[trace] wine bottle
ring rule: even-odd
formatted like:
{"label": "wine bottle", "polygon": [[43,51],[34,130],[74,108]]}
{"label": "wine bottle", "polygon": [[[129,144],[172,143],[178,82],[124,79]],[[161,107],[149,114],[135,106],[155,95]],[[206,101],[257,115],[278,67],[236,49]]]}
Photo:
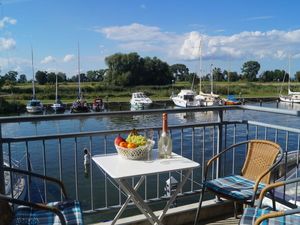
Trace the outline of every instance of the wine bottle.
{"label": "wine bottle", "polygon": [[158,144],[159,157],[162,158],[171,158],[172,150],[172,141],[168,131],[167,113],[163,113],[162,122],[162,130],[161,135],[159,139]]}

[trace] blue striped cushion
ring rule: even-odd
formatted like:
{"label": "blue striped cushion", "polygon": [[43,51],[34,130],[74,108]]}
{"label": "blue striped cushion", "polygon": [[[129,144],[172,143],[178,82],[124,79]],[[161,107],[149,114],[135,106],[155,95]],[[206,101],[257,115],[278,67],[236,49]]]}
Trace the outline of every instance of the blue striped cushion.
{"label": "blue striped cushion", "polygon": [[[24,206],[19,206],[15,213],[14,219],[12,224],[17,225],[61,225],[59,218],[56,214],[50,211],[32,209],[32,208]],[[62,212],[65,217],[67,225],[83,225],[83,221],[82,212],[80,207],[80,203],[77,201],[67,201],[63,202],[58,202],[48,203],[47,205],[58,208]]]}
{"label": "blue striped cushion", "polygon": [[[208,181],[205,183],[206,187],[216,192],[230,197],[239,200],[248,200],[252,198],[253,192],[254,182],[243,177],[238,175],[227,176],[229,177],[220,178]],[[258,189],[257,194],[261,193],[260,192],[265,186],[264,184],[260,183]]]}
{"label": "blue striped cushion", "polygon": [[[240,221],[240,225],[250,225],[254,224],[255,220],[260,216],[268,213],[273,211],[267,209],[253,208],[247,208],[245,209]],[[286,216],[271,218],[269,220],[265,220],[260,224],[263,225],[293,225],[300,224],[300,216],[294,215],[288,215]]]}

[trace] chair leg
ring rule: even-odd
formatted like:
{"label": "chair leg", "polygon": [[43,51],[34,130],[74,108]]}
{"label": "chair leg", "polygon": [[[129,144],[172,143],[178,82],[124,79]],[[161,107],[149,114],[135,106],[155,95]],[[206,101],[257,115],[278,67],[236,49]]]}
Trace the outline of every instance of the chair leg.
{"label": "chair leg", "polygon": [[235,201],[233,201],[233,214],[236,219],[238,219],[237,214],[237,206]]}
{"label": "chair leg", "polygon": [[194,225],[197,225],[198,223],[198,222],[200,215],[201,205],[202,207],[203,196],[205,191],[205,187],[203,185],[202,190],[200,194],[199,203],[196,214],[195,221],[194,220]]}
{"label": "chair leg", "polygon": [[237,219],[239,219],[238,214],[237,206],[237,202],[235,201],[233,201],[234,211],[234,217]]}
{"label": "chair leg", "polygon": [[276,211],[276,204],[274,190],[272,190],[269,192],[272,198],[273,210]]}

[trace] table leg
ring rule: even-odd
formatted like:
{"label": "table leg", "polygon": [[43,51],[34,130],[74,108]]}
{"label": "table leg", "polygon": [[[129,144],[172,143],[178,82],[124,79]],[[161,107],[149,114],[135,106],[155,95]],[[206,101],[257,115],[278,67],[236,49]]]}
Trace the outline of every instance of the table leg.
{"label": "table leg", "polygon": [[142,213],[144,214],[151,224],[156,225],[154,224],[163,225],[162,223],[147,204],[144,201],[135,189],[130,185],[128,183],[126,180],[127,179],[120,179],[116,180],[123,190],[125,191],[128,196],[131,196],[132,200]]}
{"label": "table leg", "polygon": [[171,197],[164,208],[162,212],[159,216],[160,217],[158,217],[161,222],[162,220],[170,206],[176,198],[176,197],[186,182],[192,171],[192,169],[188,169],[184,171],[184,177],[182,181],[178,184],[176,189],[174,193],[172,193]]}
{"label": "table leg", "polygon": [[[132,197],[132,195],[128,195],[127,199],[126,200],[122,206],[113,220],[111,224],[114,225],[124,211],[129,203]],[[145,180],[145,176],[141,176],[141,177],[137,183],[134,188],[134,190],[137,190],[143,182]]]}

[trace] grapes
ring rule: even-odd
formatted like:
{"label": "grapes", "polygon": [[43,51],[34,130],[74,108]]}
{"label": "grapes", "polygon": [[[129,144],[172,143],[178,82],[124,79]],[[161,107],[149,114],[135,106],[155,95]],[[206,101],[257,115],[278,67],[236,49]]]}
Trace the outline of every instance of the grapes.
{"label": "grapes", "polygon": [[146,144],[147,140],[144,136],[140,135],[136,135],[130,134],[127,138],[126,140],[127,142],[136,144],[138,146],[142,146]]}

